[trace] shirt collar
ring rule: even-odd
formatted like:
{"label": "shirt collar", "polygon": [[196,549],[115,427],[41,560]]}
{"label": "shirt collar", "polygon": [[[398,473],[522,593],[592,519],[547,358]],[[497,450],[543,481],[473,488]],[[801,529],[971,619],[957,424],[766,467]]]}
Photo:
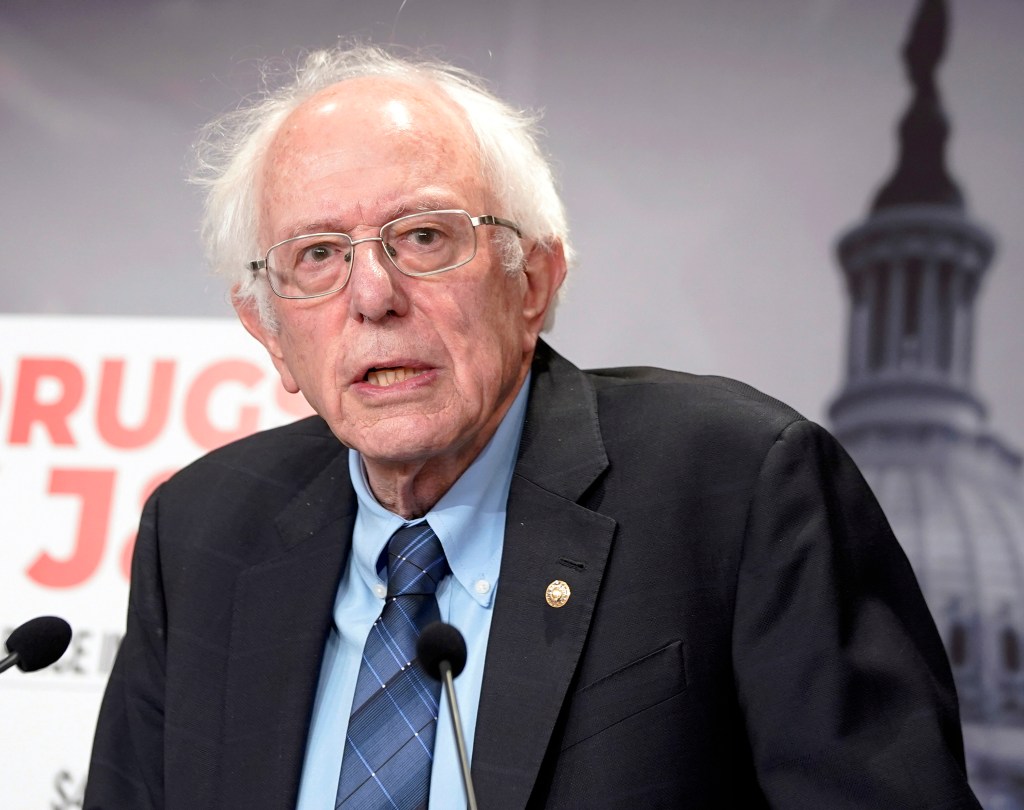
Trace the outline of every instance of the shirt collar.
{"label": "shirt collar", "polygon": [[[382,583],[382,574],[378,573],[377,564],[391,534],[407,523],[428,522],[438,536],[455,579],[482,606],[489,607],[495,594],[500,566],[508,492],[516,460],[525,414],[532,371],[527,377],[494,434],[478,456],[431,510],[421,520],[409,521],[387,510],[377,501],[370,488],[361,455],[354,449],[349,455],[350,478],[358,500],[358,509],[353,537],[353,561],[356,571],[370,589]],[[476,584],[482,581],[489,584],[482,594]]]}

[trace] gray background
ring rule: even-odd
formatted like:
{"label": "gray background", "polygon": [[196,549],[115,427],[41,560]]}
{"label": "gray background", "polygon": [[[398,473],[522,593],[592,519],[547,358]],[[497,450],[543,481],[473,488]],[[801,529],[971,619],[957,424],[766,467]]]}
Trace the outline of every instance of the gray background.
{"label": "gray background", "polygon": [[[257,57],[290,58],[299,48],[329,45],[340,35],[431,48],[439,55],[486,76],[500,94],[520,105],[544,109],[547,138],[567,200],[580,259],[550,341],[580,365],[652,364],[741,377],[820,420],[841,379],[847,304],[831,245],[843,229],[858,222],[895,161],[895,125],[910,95],[898,55],[916,0],[661,0],[657,2],[428,0],[269,2],[158,0],[71,2],[3,0],[0,4],[0,240],[3,254],[0,313],[37,313],[230,316],[221,282],[206,275],[196,233],[200,199],[183,181],[191,139],[200,124],[256,88]],[[952,0],[952,45],[939,77],[954,129],[948,155],[972,214],[996,234],[1000,248],[981,297],[975,366],[979,392],[992,406],[994,424],[1017,446],[1024,440],[1024,388],[1020,381],[1024,287],[1024,2],[1020,0]]]}

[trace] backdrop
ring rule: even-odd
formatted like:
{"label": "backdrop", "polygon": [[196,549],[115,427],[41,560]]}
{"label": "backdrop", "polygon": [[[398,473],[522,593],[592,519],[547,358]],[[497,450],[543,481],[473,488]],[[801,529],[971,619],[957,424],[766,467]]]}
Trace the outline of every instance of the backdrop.
{"label": "backdrop", "polygon": [[[299,405],[279,397],[256,345],[233,322],[222,283],[206,274],[196,233],[201,201],[183,180],[196,128],[256,88],[260,57],[288,60],[300,49],[330,45],[341,35],[424,48],[487,77],[496,91],[516,104],[545,111],[546,147],[556,161],[579,258],[549,341],[581,366],[648,364],[741,377],[822,422],[841,381],[847,299],[832,247],[840,233],[863,218],[873,193],[894,167],[896,125],[911,93],[898,55],[917,0],[635,0],[505,0],[310,0],[306,2],[163,0],[6,0],[0,8],[0,313],[0,507],[0,630],[45,611],[80,617],[78,664],[30,679],[11,672],[0,678],[0,707],[18,711],[27,728],[18,742],[0,743],[0,784],[15,785],[17,808],[76,806],[103,676],[121,630],[127,590],[121,570],[142,496],[160,475],[231,435],[292,418]],[[952,0],[952,44],[938,76],[953,129],[947,156],[973,216],[996,236],[999,248],[980,297],[975,345],[976,390],[990,406],[992,423],[1013,445],[1024,443],[1024,392],[1019,371],[1024,293],[1024,1]]]}

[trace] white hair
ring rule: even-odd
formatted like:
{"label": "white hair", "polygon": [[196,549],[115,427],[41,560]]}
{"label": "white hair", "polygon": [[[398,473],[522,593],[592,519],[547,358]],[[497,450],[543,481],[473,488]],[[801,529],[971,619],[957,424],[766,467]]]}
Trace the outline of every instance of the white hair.
{"label": "white hair", "polygon": [[[536,241],[544,250],[561,243],[568,265],[573,260],[565,212],[551,169],[538,144],[539,116],[510,106],[485,88],[479,77],[449,64],[424,57],[400,57],[374,46],[356,44],[308,53],[292,71],[288,82],[271,87],[271,70],[263,69],[263,90],[238,109],[213,120],[203,128],[195,148],[196,164],[191,180],[207,191],[201,231],[211,266],[232,285],[237,302],[255,298],[265,324],[273,328],[275,321],[266,284],[256,284],[247,263],[259,255],[256,188],[264,157],[281,124],[298,106],[325,88],[347,80],[376,76],[431,84],[449,97],[465,114],[478,144],[484,179],[503,215],[517,222],[525,238]],[[523,257],[519,240],[507,237],[501,246],[505,268],[519,270]],[[544,328],[551,327],[553,303]],[[513,234],[504,228],[496,233]]]}

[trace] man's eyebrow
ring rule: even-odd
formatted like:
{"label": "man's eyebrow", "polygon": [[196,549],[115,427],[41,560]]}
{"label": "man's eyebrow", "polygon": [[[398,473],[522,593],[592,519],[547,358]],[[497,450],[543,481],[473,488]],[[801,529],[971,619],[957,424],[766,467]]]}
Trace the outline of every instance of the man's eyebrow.
{"label": "man's eyebrow", "polygon": [[290,236],[292,237],[316,233],[344,233],[344,230],[340,228],[337,221],[324,221],[307,222],[290,229]]}
{"label": "man's eyebrow", "polygon": [[416,205],[414,211],[417,212],[427,212],[453,208],[454,207],[450,201],[434,197],[429,197],[420,200]]}
{"label": "man's eyebrow", "polygon": [[450,198],[435,196],[431,196],[416,199],[415,201],[404,200],[383,208],[383,214],[380,222],[366,223],[358,223],[354,225],[343,225],[341,219],[322,219],[306,221],[290,229],[286,238],[290,238],[315,233],[348,233],[351,229],[364,225],[376,227],[408,214],[450,209],[460,207]]}

